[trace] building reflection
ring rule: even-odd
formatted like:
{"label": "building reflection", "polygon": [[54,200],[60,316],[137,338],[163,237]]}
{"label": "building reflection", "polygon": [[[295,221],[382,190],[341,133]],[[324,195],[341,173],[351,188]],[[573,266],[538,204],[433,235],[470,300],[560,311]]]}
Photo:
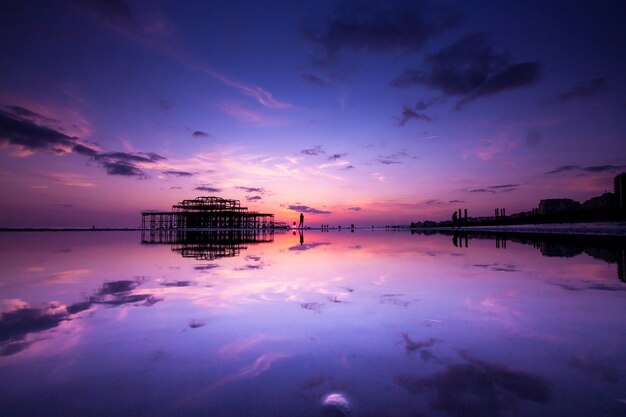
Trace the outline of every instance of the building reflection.
{"label": "building reflection", "polygon": [[[509,233],[446,231],[438,231],[433,233],[452,234],[452,245],[457,248],[469,248],[469,240],[493,240],[497,249],[506,249],[508,241],[534,246],[545,257],[564,257],[569,258],[584,254],[617,266],[617,276],[622,282],[626,282],[626,236],[575,235],[526,233]],[[431,234],[434,232],[422,233],[413,230],[411,234]]]}
{"label": "building reflection", "polygon": [[237,256],[250,245],[273,242],[275,230],[269,229],[232,229],[199,231],[177,230],[152,230],[142,230],[141,243],[147,245],[170,244],[172,250],[185,258],[191,258],[204,261]]}

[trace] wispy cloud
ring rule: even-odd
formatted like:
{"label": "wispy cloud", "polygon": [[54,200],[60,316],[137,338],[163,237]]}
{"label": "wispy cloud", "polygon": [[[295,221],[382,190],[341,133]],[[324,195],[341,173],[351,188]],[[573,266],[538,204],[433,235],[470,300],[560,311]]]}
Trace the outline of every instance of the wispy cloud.
{"label": "wispy cloud", "polygon": [[558,96],[559,101],[564,102],[568,102],[576,100],[591,98],[606,92],[608,89],[608,84],[605,78],[596,78],[589,81],[585,84],[578,85],[569,90],[562,93]]}
{"label": "wispy cloud", "polygon": [[55,182],[63,185],[75,187],[87,187],[87,188],[96,186],[96,184],[87,180],[82,175],[70,173],[52,173],[45,175],[50,179]]}
{"label": "wispy cloud", "polygon": [[173,106],[171,102],[168,101],[163,99],[159,99],[157,102],[158,107],[165,112],[168,112],[172,107]]}
{"label": "wispy cloud", "polygon": [[458,189],[457,191],[467,192],[474,193],[490,193],[494,194],[499,193],[504,193],[511,192],[517,190],[520,186],[520,184],[504,184],[500,185],[493,185],[480,188],[466,188]]}
{"label": "wispy cloud", "polygon": [[258,86],[251,85],[247,85],[235,80],[213,71],[212,76],[225,84],[234,88],[244,95],[254,98],[258,103],[265,107],[272,109],[288,109],[293,107],[293,105],[276,99],[274,98],[272,93]]}
{"label": "wispy cloud", "polygon": [[313,214],[331,214],[331,212],[329,211],[321,210],[311,207],[304,205],[289,205],[287,208],[290,210],[298,212]]}
{"label": "wispy cloud", "polygon": [[224,74],[211,67],[201,64],[176,43],[173,35],[176,31],[174,23],[163,13],[158,10],[158,4],[145,6],[138,10],[134,10],[125,0],[115,0],[107,1],[95,0],[87,1],[71,0],[75,7],[96,21],[106,28],[129,39],[139,45],[162,53],[166,56],[190,68],[206,75],[217,81],[234,89],[244,96],[250,97],[263,106],[270,109],[286,109],[293,108],[292,104],[276,99],[272,93],[259,86],[242,82]]}
{"label": "wispy cloud", "polygon": [[568,172],[591,173],[616,172],[625,169],[626,165],[607,165],[585,166],[585,167],[577,165],[563,165],[555,169],[544,173],[547,175],[563,173]]}
{"label": "wispy cloud", "polygon": [[405,159],[411,158],[416,159],[413,157],[404,149],[399,151],[392,154],[386,155],[378,155],[377,161],[382,164],[387,165],[399,164],[403,163]]}

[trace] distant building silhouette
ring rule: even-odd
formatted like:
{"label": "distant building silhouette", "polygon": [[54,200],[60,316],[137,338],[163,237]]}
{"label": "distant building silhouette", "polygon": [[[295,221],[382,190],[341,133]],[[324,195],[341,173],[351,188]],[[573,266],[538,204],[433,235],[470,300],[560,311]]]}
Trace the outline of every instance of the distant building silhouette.
{"label": "distant building silhouette", "polygon": [[579,209],[582,205],[578,202],[567,198],[559,198],[557,199],[546,199],[540,200],[539,207],[538,205],[539,214],[544,215],[557,213],[567,211]]}
{"label": "distant building silhouette", "polygon": [[623,209],[626,208],[626,171],[614,177],[614,189],[615,205],[619,208]]}
{"label": "distant building silhouette", "polygon": [[608,208],[613,207],[615,203],[614,193],[605,193],[600,196],[595,197],[591,198],[583,203],[583,208],[588,210],[592,210]]}

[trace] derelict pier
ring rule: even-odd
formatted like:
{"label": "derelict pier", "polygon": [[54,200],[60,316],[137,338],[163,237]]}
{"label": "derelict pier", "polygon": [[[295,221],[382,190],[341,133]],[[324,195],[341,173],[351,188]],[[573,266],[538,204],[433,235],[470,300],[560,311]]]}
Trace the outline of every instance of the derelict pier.
{"label": "derelict pier", "polygon": [[208,197],[199,197],[189,200],[184,200],[172,206],[172,211],[142,211],[142,217],[141,228],[145,230],[196,229],[271,229],[275,227],[273,214],[248,211],[248,207],[242,207],[239,200],[233,200],[210,196]]}

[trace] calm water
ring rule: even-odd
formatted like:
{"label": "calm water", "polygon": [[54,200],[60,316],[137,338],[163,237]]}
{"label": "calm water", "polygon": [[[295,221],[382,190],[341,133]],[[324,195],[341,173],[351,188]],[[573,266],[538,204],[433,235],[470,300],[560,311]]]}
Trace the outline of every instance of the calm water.
{"label": "calm water", "polygon": [[412,235],[408,233],[359,230],[267,235],[258,237],[223,235],[174,237],[164,244],[143,244],[140,233],[0,233],[0,415],[5,416],[434,416],[606,416],[626,414],[626,285],[623,281],[624,244],[599,240],[509,240],[443,235]]}

